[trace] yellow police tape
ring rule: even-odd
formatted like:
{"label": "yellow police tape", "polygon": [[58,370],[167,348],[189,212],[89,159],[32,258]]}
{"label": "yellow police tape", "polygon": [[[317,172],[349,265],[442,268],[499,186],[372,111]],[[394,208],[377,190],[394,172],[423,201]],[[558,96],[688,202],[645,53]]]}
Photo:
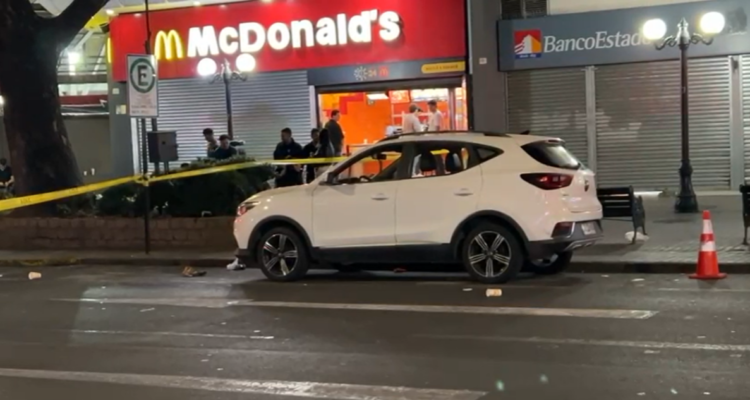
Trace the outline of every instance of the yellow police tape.
{"label": "yellow police tape", "polygon": [[140,175],[120,178],[73,188],[40,194],[0,200],[0,212],[39,204],[98,191],[133,182],[146,186],[153,182],[180,179],[259,166],[264,165],[329,164],[343,161],[347,157],[337,157],[335,158],[321,158],[311,159],[255,161],[200,169],[144,178]]}
{"label": "yellow police tape", "polygon": [[[134,182],[146,186],[154,182],[187,178],[266,165],[298,165],[333,164],[347,159],[349,157],[335,157],[331,158],[319,158],[254,161],[199,169],[156,176],[144,177],[140,175],[120,178],[103,182],[91,184],[69,189],[15,198],[0,200],[0,212],[34,205],[93,192],[128,183]],[[432,151],[433,154],[447,154],[446,150]],[[398,159],[399,155],[387,156],[389,160]]]}

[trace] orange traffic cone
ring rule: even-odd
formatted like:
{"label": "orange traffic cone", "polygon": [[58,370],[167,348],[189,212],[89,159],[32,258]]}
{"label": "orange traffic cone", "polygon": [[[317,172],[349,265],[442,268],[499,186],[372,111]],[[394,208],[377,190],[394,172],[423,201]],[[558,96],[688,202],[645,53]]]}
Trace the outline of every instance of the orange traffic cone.
{"label": "orange traffic cone", "polygon": [[722,279],[726,277],[726,274],[720,272],[719,267],[714,235],[709,211],[703,211],[703,231],[701,235],[701,246],[698,259],[698,262],[695,274],[690,275],[691,279],[711,280]]}

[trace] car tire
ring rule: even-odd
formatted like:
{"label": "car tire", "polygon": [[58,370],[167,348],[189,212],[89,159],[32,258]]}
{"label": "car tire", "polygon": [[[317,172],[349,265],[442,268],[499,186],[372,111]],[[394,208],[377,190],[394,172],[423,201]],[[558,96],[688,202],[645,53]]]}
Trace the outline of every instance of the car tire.
{"label": "car tire", "polygon": [[516,234],[509,229],[501,225],[492,223],[482,223],[468,233],[462,245],[461,252],[461,260],[468,273],[477,281],[489,284],[499,284],[508,282],[518,274],[524,264],[525,255],[519,239]]}
{"label": "car tire", "polygon": [[542,275],[554,275],[562,272],[567,269],[571,262],[573,254],[572,250],[554,255],[550,260],[528,260],[525,268],[523,269]]}
{"label": "car tire", "polygon": [[275,227],[262,235],[256,246],[256,261],[263,274],[270,280],[278,282],[289,282],[297,280],[305,276],[310,266],[309,252],[305,243],[297,232],[286,227]]}

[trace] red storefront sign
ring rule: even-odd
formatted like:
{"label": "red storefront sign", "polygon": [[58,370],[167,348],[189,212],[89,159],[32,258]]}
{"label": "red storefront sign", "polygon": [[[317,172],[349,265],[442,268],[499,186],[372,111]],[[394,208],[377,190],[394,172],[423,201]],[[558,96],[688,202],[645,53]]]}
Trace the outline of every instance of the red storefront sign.
{"label": "red storefront sign", "polygon": [[[201,60],[208,58],[219,64],[226,60],[235,65],[240,54],[250,54],[241,58],[244,65],[254,64],[256,72],[305,69],[363,64],[457,57],[465,56],[465,23],[464,0],[275,0],[271,2],[254,1],[151,12],[152,48],[159,61],[159,79],[194,77],[198,75],[197,66]],[[126,54],[144,53],[145,17],[140,13],[119,15],[110,24],[110,54],[114,79],[120,81],[126,80]]]}

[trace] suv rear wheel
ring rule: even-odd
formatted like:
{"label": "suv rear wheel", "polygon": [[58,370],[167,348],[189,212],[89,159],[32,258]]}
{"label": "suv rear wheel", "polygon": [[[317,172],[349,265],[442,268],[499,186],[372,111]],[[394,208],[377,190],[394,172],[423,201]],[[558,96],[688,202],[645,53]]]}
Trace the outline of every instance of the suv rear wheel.
{"label": "suv rear wheel", "polygon": [[269,280],[283,282],[295,281],[303,277],[307,272],[310,267],[309,262],[308,252],[304,242],[296,232],[286,227],[277,227],[271,229],[263,235],[258,242],[256,251],[257,257],[257,262],[262,272]]}
{"label": "suv rear wheel", "polygon": [[508,282],[517,275],[524,263],[525,256],[519,241],[514,233],[504,226],[492,223],[483,223],[470,231],[465,240],[462,247],[462,261],[469,274],[475,279],[483,283],[495,284]]}

